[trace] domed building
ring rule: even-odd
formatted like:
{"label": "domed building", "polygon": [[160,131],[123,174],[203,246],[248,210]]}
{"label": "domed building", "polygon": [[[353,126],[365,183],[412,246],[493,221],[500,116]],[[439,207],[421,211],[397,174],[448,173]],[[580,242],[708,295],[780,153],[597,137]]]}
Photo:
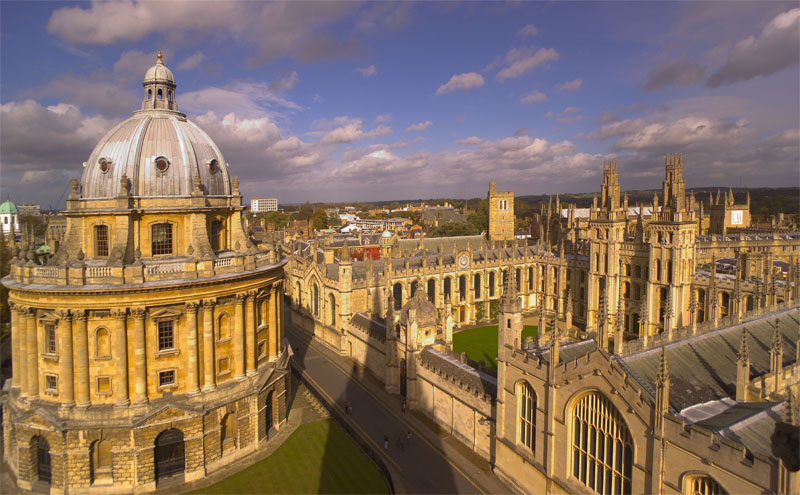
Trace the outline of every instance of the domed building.
{"label": "domed building", "polygon": [[85,163],[81,180],[73,179],[66,206],[67,230],[62,245],[46,265],[39,265],[21,250],[11,263],[11,274],[1,281],[9,290],[13,371],[3,406],[4,454],[19,488],[64,493],[125,493],[150,491],[166,482],[195,480],[261,447],[286,420],[289,351],[282,338],[282,298],[285,260],[277,248],[256,249],[242,227],[242,196],[221,152],[209,136],[178,111],[173,73],[162,63],[160,52],[157,63],[146,72],[141,109],[105,134]]}
{"label": "domed building", "polygon": [[9,200],[5,200],[0,206],[0,226],[4,235],[8,235],[14,232],[19,232],[20,229],[19,224],[19,215],[18,210],[15,204]]}

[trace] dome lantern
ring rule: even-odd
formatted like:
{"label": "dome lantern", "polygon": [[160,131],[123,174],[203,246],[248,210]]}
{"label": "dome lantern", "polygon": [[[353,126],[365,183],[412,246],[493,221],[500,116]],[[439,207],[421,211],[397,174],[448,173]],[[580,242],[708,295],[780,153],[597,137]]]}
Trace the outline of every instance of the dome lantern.
{"label": "dome lantern", "polygon": [[144,93],[144,98],[142,104],[142,110],[159,109],[177,111],[178,109],[175,99],[175,90],[176,86],[173,74],[163,63],[161,50],[157,54],[157,59],[156,64],[149,68],[146,73],[143,81]]}

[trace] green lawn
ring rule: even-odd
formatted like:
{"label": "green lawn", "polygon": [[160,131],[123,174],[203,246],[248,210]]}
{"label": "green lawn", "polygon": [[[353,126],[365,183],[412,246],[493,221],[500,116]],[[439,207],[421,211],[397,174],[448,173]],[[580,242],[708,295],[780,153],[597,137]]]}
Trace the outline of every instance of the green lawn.
{"label": "green lawn", "polygon": [[[489,368],[496,369],[497,366],[496,359],[498,351],[498,329],[497,325],[476,327],[458,332],[453,335],[453,348],[456,353],[466,352],[469,358],[476,361],[483,360]],[[523,342],[526,337],[536,335],[538,326],[536,325],[524,325],[522,336]]]}
{"label": "green lawn", "polygon": [[220,482],[192,493],[217,494],[271,493],[280,494],[357,493],[389,493],[388,486],[376,466],[347,433],[332,418],[302,425],[269,457]]}

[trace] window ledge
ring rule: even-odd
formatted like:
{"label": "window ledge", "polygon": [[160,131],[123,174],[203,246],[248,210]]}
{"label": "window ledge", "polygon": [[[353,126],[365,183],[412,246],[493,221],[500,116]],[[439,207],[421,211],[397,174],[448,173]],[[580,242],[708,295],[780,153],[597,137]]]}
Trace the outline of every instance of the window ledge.
{"label": "window ledge", "polygon": [[55,362],[59,362],[59,356],[56,354],[42,354],[41,356],[43,360]]}
{"label": "window ledge", "polygon": [[180,349],[166,349],[164,350],[157,351],[155,358],[159,358],[172,356],[176,356],[180,354]]}
{"label": "window ledge", "polygon": [[228,343],[232,340],[231,339],[230,337],[226,337],[224,338],[218,339],[217,342],[219,344],[223,344]]}
{"label": "window ledge", "polygon": [[112,359],[112,356],[108,355],[105,355],[103,356],[97,356],[93,358],[97,361],[110,360]]}
{"label": "window ledge", "polygon": [[162,391],[166,391],[177,388],[178,387],[177,383],[171,383],[173,384],[160,385],[158,386],[158,390]]}

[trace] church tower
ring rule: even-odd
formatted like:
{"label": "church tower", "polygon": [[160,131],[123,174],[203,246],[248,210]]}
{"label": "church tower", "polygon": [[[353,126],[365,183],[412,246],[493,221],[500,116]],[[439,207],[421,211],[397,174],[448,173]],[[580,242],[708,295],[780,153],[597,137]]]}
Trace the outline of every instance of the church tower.
{"label": "church tower", "polygon": [[514,195],[513,191],[497,191],[495,182],[490,182],[488,194],[489,211],[488,234],[488,239],[493,241],[496,240],[505,241],[514,239],[515,227],[514,204]]}

